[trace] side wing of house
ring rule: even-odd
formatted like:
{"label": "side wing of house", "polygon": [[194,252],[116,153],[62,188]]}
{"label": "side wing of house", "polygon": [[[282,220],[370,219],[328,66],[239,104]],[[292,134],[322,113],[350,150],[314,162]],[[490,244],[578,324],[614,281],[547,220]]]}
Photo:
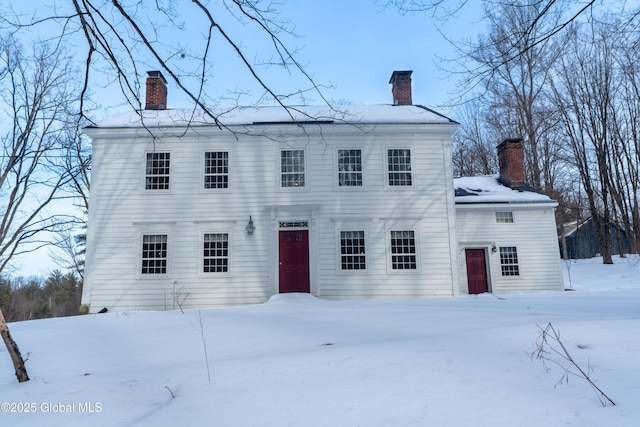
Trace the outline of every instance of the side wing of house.
{"label": "side wing of house", "polygon": [[164,309],[259,303],[280,292],[306,292],[329,299],[455,295],[458,291],[458,265],[455,235],[455,213],[450,162],[450,136],[456,125],[378,125],[367,128],[345,124],[312,125],[301,133],[297,125],[268,124],[239,128],[235,135],[208,125],[187,130],[157,129],[158,138],[151,138],[146,128],[99,128],[87,130],[93,140],[92,198],[87,235],[86,276],[83,301],[93,313],[106,306],[109,310]]}
{"label": "side wing of house", "polygon": [[460,294],[470,293],[524,291],[563,290],[563,284],[556,230],[554,211],[556,204],[550,200],[546,203],[473,203],[456,205],[457,219],[456,227],[457,231],[460,272]]}

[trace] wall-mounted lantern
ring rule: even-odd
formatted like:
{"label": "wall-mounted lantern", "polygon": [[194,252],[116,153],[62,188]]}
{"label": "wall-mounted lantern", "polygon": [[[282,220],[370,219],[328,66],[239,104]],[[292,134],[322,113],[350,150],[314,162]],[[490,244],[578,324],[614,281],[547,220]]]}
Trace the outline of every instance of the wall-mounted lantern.
{"label": "wall-mounted lantern", "polygon": [[491,252],[494,253],[498,252],[497,251],[497,249],[496,244],[492,244],[491,248]]}
{"label": "wall-mounted lantern", "polygon": [[248,223],[246,227],[245,226],[245,230],[249,236],[253,235],[255,230],[255,227],[251,215]]}

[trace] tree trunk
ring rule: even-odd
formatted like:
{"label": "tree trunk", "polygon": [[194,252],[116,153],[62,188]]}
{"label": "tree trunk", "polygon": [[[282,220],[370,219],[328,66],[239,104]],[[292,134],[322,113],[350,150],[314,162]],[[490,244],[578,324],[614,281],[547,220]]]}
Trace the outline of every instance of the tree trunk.
{"label": "tree trunk", "polygon": [[16,376],[19,382],[27,382],[29,379],[21,353],[16,343],[11,336],[6,322],[1,309],[0,310],[0,333],[11,357],[15,370]]}
{"label": "tree trunk", "polygon": [[569,259],[568,252],[566,237],[566,233],[564,225],[564,218],[557,214],[557,218],[556,220],[559,225],[559,230],[561,238],[561,258],[565,260]]}

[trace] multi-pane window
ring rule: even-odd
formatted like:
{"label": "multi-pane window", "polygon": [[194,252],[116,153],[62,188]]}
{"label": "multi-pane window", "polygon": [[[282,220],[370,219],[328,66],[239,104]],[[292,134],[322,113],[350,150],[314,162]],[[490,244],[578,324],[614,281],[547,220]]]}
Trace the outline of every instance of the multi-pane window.
{"label": "multi-pane window", "polygon": [[500,247],[500,256],[501,270],[502,276],[519,276],[519,271],[517,249],[516,247]]}
{"label": "multi-pane window", "polygon": [[229,172],[229,159],[228,152],[205,152],[204,167],[204,189],[224,189],[228,188]]}
{"label": "multi-pane window", "polygon": [[365,240],[364,231],[341,231],[340,234],[341,258],[341,270],[362,270],[366,269],[365,246]]}
{"label": "multi-pane window", "polygon": [[411,154],[411,149],[388,149],[387,152],[388,178],[388,186],[412,186]]}
{"label": "multi-pane window", "polygon": [[217,273],[228,272],[229,265],[228,238],[228,233],[209,233],[204,234],[203,253],[203,273]]}
{"label": "multi-pane window", "polygon": [[304,150],[283,150],[281,153],[281,187],[305,187],[305,181]]}
{"label": "multi-pane window", "polygon": [[146,158],[146,162],[145,189],[152,190],[169,190],[170,170],[170,153],[162,152],[153,152],[151,153],[147,153]]}
{"label": "multi-pane window", "polygon": [[142,248],[142,261],[141,274],[167,274],[167,234],[159,234],[157,235],[143,235]]}
{"label": "multi-pane window", "polygon": [[513,213],[514,212],[508,211],[499,211],[495,213],[497,223],[512,223],[514,222]]}
{"label": "multi-pane window", "polygon": [[339,186],[363,186],[362,167],[362,157],[360,149],[340,149],[338,152],[338,182]]}
{"label": "multi-pane window", "polygon": [[414,230],[392,230],[390,235],[391,239],[391,266],[393,270],[417,270],[416,246]]}

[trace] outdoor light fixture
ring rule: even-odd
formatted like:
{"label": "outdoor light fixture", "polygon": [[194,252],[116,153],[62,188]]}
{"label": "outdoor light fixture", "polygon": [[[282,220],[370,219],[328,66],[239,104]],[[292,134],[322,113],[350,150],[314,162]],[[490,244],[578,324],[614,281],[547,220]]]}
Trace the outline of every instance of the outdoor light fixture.
{"label": "outdoor light fixture", "polygon": [[497,248],[495,244],[492,244],[491,251],[492,253],[496,253],[497,252]]}
{"label": "outdoor light fixture", "polygon": [[251,215],[249,221],[245,229],[248,235],[253,235],[255,230],[255,227]]}

